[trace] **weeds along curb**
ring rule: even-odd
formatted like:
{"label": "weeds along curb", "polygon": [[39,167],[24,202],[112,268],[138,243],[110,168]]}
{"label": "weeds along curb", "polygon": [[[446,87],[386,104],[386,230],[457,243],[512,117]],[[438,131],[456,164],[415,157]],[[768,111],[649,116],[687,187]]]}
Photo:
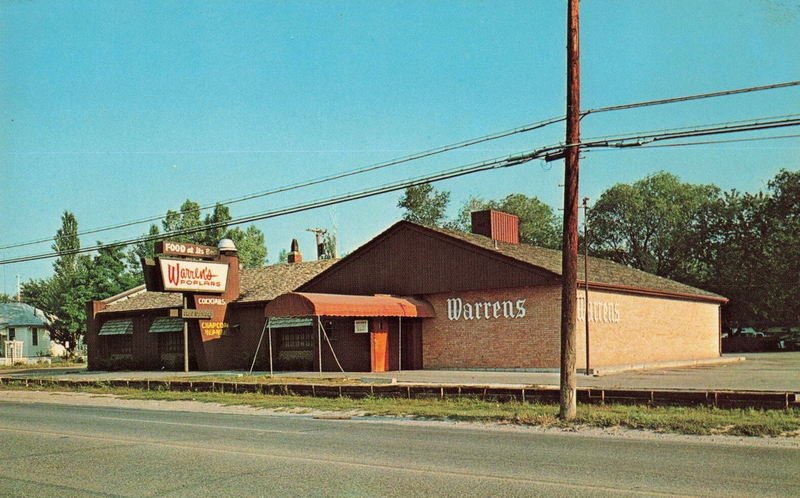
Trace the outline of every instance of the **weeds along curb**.
{"label": "weeds along curb", "polygon": [[[34,378],[16,378],[0,377],[0,385],[32,387],[97,388],[128,388],[144,390],[233,393],[253,393],[273,395],[289,395],[331,398],[344,397],[354,399],[373,397],[412,399],[453,399],[466,398],[497,402],[508,402],[557,403],[559,399],[559,389],[546,387],[514,388],[479,386],[358,385],[247,383],[219,381],[115,380],[100,381],[82,380],[57,380]],[[797,394],[790,392],[756,391],[736,391],[640,390],[579,388],[577,399],[580,403],[595,404],[607,403],[656,406],[706,406],[720,408],[740,408],[781,409],[800,408]]]}

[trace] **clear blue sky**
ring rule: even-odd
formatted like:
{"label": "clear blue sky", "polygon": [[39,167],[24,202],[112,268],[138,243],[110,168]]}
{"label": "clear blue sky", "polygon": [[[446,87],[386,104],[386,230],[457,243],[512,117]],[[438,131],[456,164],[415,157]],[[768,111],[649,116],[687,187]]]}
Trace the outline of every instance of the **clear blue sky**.
{"label": "clear blue sky", "polygon": [[[54,235],[64,209],[74,212],[82,230],[165,213],[189,198],[204,204],[365,165],[565,113],[565,1],[386,1],[137,1],[23,0],[0,2],[0,245]],[[584,0],[582,7],[582,108],[587,108],[800,79],[800,2],[787,0],[651,1],[623,0]],[[663,168],[692,183],[714,183],[727,190],[758,191],[780,168],[800,168],[800,139],[696,147],[586,153],[581,172],[582,194],[594,198],[616,182],[631,182]],[[713,100],[591,116],[583,119],[583,137],[800,112],[799,87]],[[342,251],[351,251],[400,218],[397,193],[256,223],[265,234],[271,260],[296,237],[308,258],[313,256],[313,236],[304,228],[337,226]],[[563,141],[563,125],[316,188],[232,205],[232,215],[240,216]],[[495,199],[518,191],[560,206],[563,163],[533,163],[511,169],[478,174],[436,185],[452,192],[451,214],[472,194]],[[0,266],[1,292],[14,293],[18,273],[23,280],[49,276],[53,260]],[[148,230],[146,225],[86,237],[84,246],[136,236]],[[0,251],[3,258],[50,251],[46,245]]]}

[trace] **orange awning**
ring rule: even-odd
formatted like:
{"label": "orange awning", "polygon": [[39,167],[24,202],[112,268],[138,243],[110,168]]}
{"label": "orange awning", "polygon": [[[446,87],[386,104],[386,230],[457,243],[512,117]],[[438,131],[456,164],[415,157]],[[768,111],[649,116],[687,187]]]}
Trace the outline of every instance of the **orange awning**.
{"label": "orange awning", "polygon": [[365,296],[315,293],[308,293],[290,292],[277,297],[265,306],[265,316],[278,317],[323,316],[368,317],[435,317],[434,311],[430,304],[422,300],[409,297],[399,297],[384,295]]}

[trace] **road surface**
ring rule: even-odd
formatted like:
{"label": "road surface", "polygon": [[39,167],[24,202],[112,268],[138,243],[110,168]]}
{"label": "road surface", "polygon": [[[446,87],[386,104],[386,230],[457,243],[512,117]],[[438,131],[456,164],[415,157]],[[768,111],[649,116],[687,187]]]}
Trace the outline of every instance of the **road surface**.
{"label": "road surface", "polygon": [[38,398],[22,399],[20,394],[0,391],[0,496],[434,496],[604,496],[633,495],[800,496],[800,444],[752,444],[743,440],[653,436],[643,438],[551,433],[526,428],[368,419],[342,420],[316,419],[309,415],[281,415],[242,409],[236,412],[207,413],[200,404],[160,404],[158,409],[149,409],[148,402],[119,402],[103,397],[104,404],[85,403],[89,395],[77,395],[55,404],[46,393],[37,393]]}

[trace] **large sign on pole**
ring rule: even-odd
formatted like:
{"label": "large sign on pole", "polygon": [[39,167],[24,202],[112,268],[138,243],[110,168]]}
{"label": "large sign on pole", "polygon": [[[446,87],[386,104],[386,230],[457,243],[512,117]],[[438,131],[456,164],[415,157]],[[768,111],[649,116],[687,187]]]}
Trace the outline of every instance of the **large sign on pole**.
{"label": "large sign on pole", "polygon": [[159,258],[159,262],[164,291],[171,292],[192,292],[225,293],[227,282],[228,265],[223,263]]}

